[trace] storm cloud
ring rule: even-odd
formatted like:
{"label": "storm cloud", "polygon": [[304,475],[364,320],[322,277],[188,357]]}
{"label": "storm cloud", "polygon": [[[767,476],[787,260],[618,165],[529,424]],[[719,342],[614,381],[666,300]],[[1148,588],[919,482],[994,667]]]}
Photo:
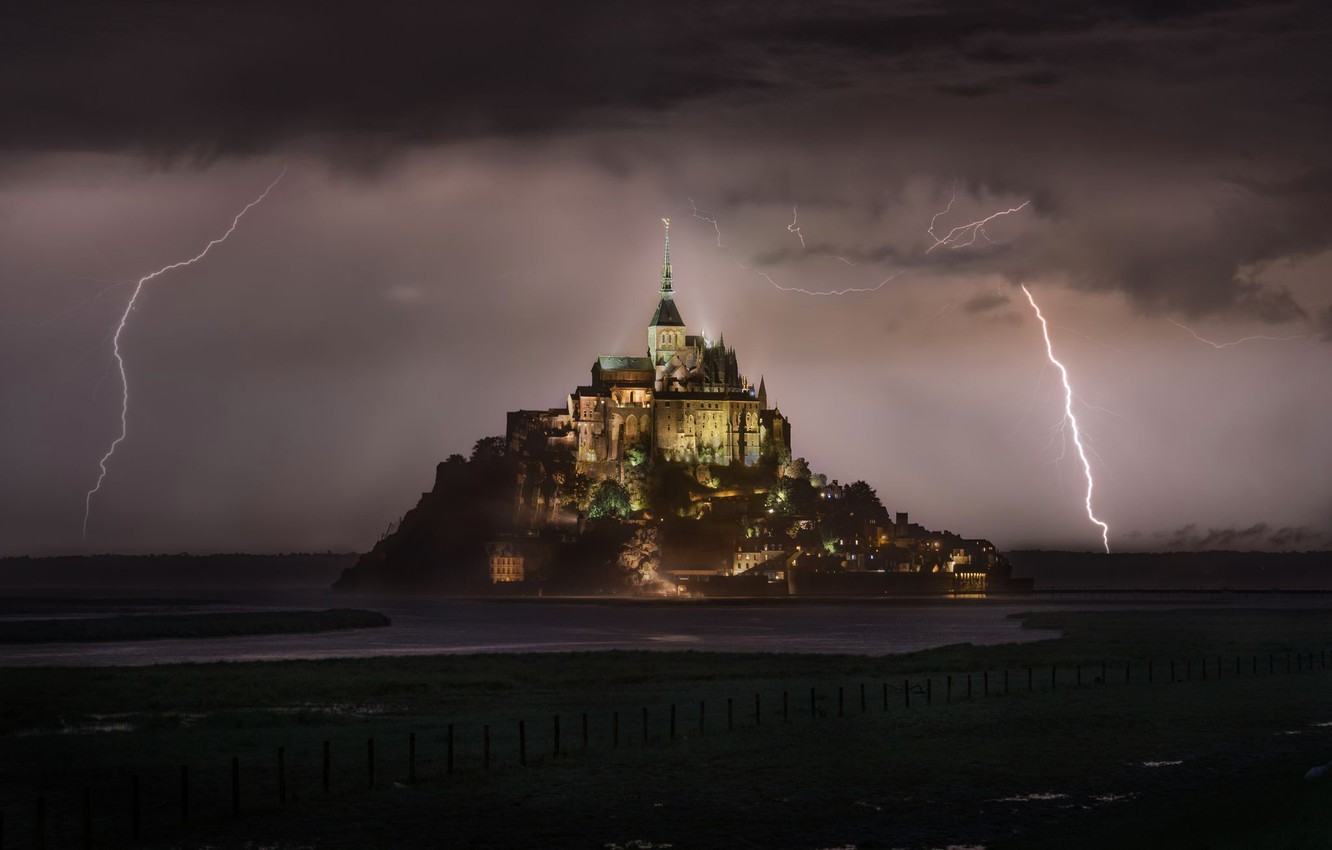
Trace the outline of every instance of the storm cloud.
{"label": "storm cloud", "polygon": [[[502,427],[505,409],[561,404],[597,353],[637,351],[655,290],[660,218],[670,215],[682,312],[692,328],[725,333],[795,423],[797,450],[833,477],[873,480],[892,507],[1006,545],[1084,544],[1079,476],[1051,419],[1063,405],[1018,283],[1037,292],[1087,405],[1099,490],[1116,534],[1157,541],[1196,517],[1205,529],[1253,528],[1250,500],[1264,500],[1264,530],[1245,539],[1280,548],[1332,530],[1332,486],[1310,472],[1332,463],[1326,378],[1332,331],[1332,178],[1325,147],[1332,134],[1331,8],[1315,2],[801,3],[534,3],[72,2],[8,3],[0,13],[0,360],[8,365],[0,390],[0,548],[7,552],[179,548],[357,548],[397,515],[435,461]],[[106,337],[136,277],[197,250],[285,166],[289,176],[209,262],[155,283],[131,318],[126,344],[134,396],[130,430],[86,544],[69,536],[118,408]],[[1023,203],[958,244],[938,244],[949,230]],[[1219,352],[1204,341],[1254,340]]]}

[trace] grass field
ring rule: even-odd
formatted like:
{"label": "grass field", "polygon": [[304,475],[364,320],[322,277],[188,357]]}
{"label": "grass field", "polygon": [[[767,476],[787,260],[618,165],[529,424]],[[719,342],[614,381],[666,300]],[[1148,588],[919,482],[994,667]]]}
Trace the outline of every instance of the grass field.
{"label": "grass field", "polygon": [[[97,843],[114,844],[131,836],[130,775],[140,776],[141,832],[149,845],[180,847],[837,847],[1324,847],[1332,845],[1332,781],[1304,782],[1304,771],[1332,756],[1332,622],[1315,611],[1118,611],[1028,614],[1026,625],[1062,630],[1061,639],[990,647],[955,646],[906,655],[872,657],[627,652],[215,664],[138,668],[0,669],[0,807],[6,814],[5,847],[31,846],[36,797],[45,797],[48,846],[81,846],[83,787],[89,787]],[[180,766],[189,765],[191,826],[179,827]],[[242,817],[231,817],[231,758],[240,765]],[[286,801],[279,804],[277,748],[284,748]],[[330,742],[330,792],[321,790],[324,741]],[[375,789],[370,789],[367,739],[375,738]],[[409,781],[408,741],[416,739],[416,782]],[[520,765],[518,721],[524,724],[527,765]],[[490,770],[483,766],[484,727],[490,730]],[[560,755],[553,753],[556,714],[560,717]],[[449,726],[453,729],[453,774],[448,773]]]}

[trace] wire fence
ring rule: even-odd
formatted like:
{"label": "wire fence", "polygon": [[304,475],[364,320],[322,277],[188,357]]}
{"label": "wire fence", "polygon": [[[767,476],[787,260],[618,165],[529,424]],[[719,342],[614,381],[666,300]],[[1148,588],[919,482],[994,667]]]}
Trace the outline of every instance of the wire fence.
{"label": "wire fence", "polygon": [[532,769],[575,757],[595,758],[624,750],[680,745],[691,739],[741,732],[758,733],[862,715],[927,710],[933,706],[1033,693],[1074,692],[1081,688],[1249,679],[1327,670],[1328,652],[1324,650],[1227,657],[1218,656],[1022,667],[961,673],[923,673],[898,679],[763,689],[733,696],[652,702],[616,709],[456,722],[424,721],[407,733],[359,727],[358,731],[260,752],[239,745],[231,758],[126,773],[98,770],[67,786],[9,791],[0,797],[0,850],[102,847],[182,838],[195,831],[259,814],[270,815],[369,793],[387,786],[458,781],[506,771]]}

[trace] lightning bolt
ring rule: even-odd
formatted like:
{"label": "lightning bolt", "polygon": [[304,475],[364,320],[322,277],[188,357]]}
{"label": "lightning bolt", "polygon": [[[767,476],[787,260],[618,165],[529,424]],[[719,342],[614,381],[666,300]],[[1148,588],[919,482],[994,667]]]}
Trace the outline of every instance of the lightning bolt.
{"label": "lightning bolt", "polygon": [[212,240],[197,254],[191,258],[168,265],[138,279],[117,325],[112,339],[114,359],[118,368],[122,386],[122,400],[120,416],[120,433],[111,443],[99,462],[100,472],[95,485],[86,494],[82,536],[86,539],[92,497],[99,491],[108,472],[107,465],[119,444],[126,439],[129,396],[127,372],[120,346],[121,337],[144,286],[150,281],[170,271],[194,264],[204,258],[213,247],[225,241],[234,232],[243,216],[251,209],[263,201],[269,193],[285,175],[287,169],[285,165],[281,172],[258,197],[245,206],[233,219],[229,228],[220,236]]}
{"label": "lightning bolt", "polygon": [[1101,534],[1106,553],[1111,552],[1108,541],[1109,525],[1095,516],[1092,504],[1094,484],[1091,466],[1084,446],[1078,421],[1073,411],[1074,393],[1071,385],[1067,368],[1055,356],[1050,337],[1048,324],[1043,314],[1026,285],[1022,283],[1021,288],[1041,324],[1048,360],[1059,370],[1065,391],[1064,420],[1069,425],[1072,438],[1082,464],[1087,483],[1085,498],[1085,508],[1090,521],[1101,528]]}
{"label": "lightning bolt", "polygon": [[1227,343],[1216,343],[1199,335],[1191,328],[1172,319],[1166,319],[1172,324],[1186,331],[1197,340],[1220,350],[1234,347],[1247,342],[1260,340],[1278,342],[1307,338],[1309,334],[1304,334],[1278,337],[1259,335],[1247,336]]}
{"label": "lightning bolt", "polygon": [[935,241],[924,253],[929,254],[942,245],[954,249],[966,247],[974,244],[977,238],[983,238],[987,241],[991,241],[985,231],[985,226],[998,218],[1021,211],[1029,205],[1030,201],[1024,201],[1018,206],[995,212],[984,218],[954,227],[948,233],[941,237],[936,234],[935,228],[939,219],[949,213],[956,198],[956,190],[954,190],[945,209],[933,215],[926,233]]}
{"label": "lightning bolt", "polygon": [[801,230],[797,223],[798,221],[798,211],[796,206],[793,206],[793,220],[787,227],[788,232],[795,234],[799,239],[802,248],[806,248],[806,243]]}
{"label": "lightning bolt", "polygon": [[699,209],[692,198],[688,198],[690,208],[695,218],[712,224],[714,228],[716,236],[716,248],[723,248],[722,241],[722,233],[715,215],[710,211]]}
{"label": "lightning bolt", "polygon": [[762,277],[774,287],[782,292],[792,292],[812,296],[841,296],[853,293],[871,293],[877,291],[901,275],[905,272],[899,270],[872,287],[849,287],[844,289],[820,291],[810,290],[798,287],[790,287],[779,284],[767,273],[759,269],[743,265],[738,263],[739,267]]}

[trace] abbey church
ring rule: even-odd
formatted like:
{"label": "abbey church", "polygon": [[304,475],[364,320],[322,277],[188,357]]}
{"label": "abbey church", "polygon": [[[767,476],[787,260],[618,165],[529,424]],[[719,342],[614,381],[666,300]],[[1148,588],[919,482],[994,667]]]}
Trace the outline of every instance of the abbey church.
{"label": "abbey church", "polygon": [[790,450],[790,425],[777,408],[770,408],[763,380],[756,387],[740,372],[736,355],[720,338],[715,342],[689,332],[675,299],[670,258],[669,220],[665,220],[665,247],[658,302],[646,330],[646,353],[630,355],[600,355],[592,365],[590,382],[569,393],[565,408],[513,411],[508,414],[506,439],[508,451],[529,456],[554,451],[575,461],[578,471],[597,479],[618,477],[628,452],[638,449],[653,461],[684,464],[753,465],[765,454],[781,447]]}

